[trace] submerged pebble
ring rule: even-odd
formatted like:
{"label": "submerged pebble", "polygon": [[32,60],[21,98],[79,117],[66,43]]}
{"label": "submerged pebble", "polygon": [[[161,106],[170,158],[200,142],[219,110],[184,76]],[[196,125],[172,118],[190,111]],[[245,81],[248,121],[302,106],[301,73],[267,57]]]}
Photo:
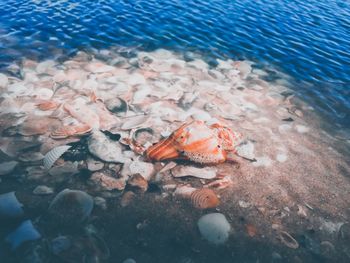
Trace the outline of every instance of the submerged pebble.
{"label": "submerged pebble", "polygon": [[0,195],[0,218],[5,218],[5,219],[21,217],[24,213],[22,208],[23,206],[17,199],[15,195],[15,192],[9,192]]}
{"label": "submerged pebble", "polygon": [[212,214],[207,214],[201,217],[198,221],[198,227],[201,234],[203,238],[207,240],[208,242],[213,244],[216,245],[220,245],[226,243],[230,235],[231,227],[226,218],[223,214],[219,213],[210,213]]}
{"label": "submerged pebble", "polygon": [[65,189],[58,193],[55,197],[50,204],[49,208],[49,212],[51,216],[60,222],[66,224],[71,224],[81,223],[85,221],[90,215],[92,211],[94,203],[92,197],[83,191],[76,190]]}
{"label": "submerged pebble", "polygon": [[6,162],[0,163],[0,175],[5,175],[10,173],[14,170],[18,163],[19,162],[13,161],[8,161],[10,162]]}
{"label": "submerged pebble", "polygon": [[40,195],[47,195],[55,193],[53,192],[55,191],[51,188],[47,186],[43,185],[41,185],[37,186],[33,191],[33,194]]}

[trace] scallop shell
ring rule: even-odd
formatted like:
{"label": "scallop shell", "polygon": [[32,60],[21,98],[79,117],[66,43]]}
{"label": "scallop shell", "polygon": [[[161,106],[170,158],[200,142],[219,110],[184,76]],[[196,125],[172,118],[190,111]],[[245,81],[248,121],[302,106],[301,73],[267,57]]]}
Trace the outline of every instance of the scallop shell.
{"label": "scallop shell", "polygon": [[284,231],[281,231],[279,234],[279,238],[283,244],[290,248],[295,249],[297,249],[299,246],[298,242],[288,233]]}
{"label": "scallop shell", "polygon": [[144,115],[140,115],[131,117],[122,125],[121,129],[124,130],[131,130],[131,129],[144,127],[146,125],[149,118],[148,116]]}
{"label": "scallop shell", "polygon": [[217,196],[213,190],[205,188],[201,189],[200,189],[193,191],[190,197],[191,201],[191,202],[193,206],[199,209],[203,209],[214,208],[218,206],[220,201],[219,200]]}
{"label": "scallop shell", "polygon": [[58,159],[70,148],[71,148],[71,146],[65,145],[61,146],[59,146],[52,149],[52,150],[45,154],[44,161],[43,161],[45,169],[49,170]]}

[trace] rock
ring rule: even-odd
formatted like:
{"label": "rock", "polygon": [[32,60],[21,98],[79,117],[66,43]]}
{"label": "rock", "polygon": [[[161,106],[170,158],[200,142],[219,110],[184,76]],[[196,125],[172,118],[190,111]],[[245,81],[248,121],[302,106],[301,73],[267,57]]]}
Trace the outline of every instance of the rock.
{"label": "rock", "polygon": [[122,152],[122,147],[120,143],[111,140],[105,135],[101,132],[99,132],[95,131],[90,137],[88,140],[88,147],[91,154],[104,161],[107,162],[124,163],[126,160],[123,155]]}
{"label": "rock", "polygon": [[47,195],[55,193],[53,192],[55,191],[51,188],[44,185],[40,185],[38,186],[33,190],[33,194],[40,195]]}
{"label": "rock", "polygon": [[94,202],[92,197],[83,191],[77,190],[64,189],[64,190],[57,194],[50,204],[48,211],[51,216],[58,222],[68,225],[75,224],[79,224],[87,220],[93,210]]}
{"label": "rock", "polygon": [[18,159],[23,162],[38,162],[44,159],[44,155],[43,155],[39,152],[31,152],[29,153],[21,154]]}
{"label": "rock", "polygon": [[87,161],[87,168],[91,171],[93,172],[103,169],[104,165],[104,163],[100,161],[96,160],[92,158],[88,158]]}
{"label": "rock", "polygon": [[202,216],[198,221],[198,227],[201,234],[203,238],[207,240],[210,243],[217,245],[224,244],[228,239],[230,234],[231,228],[231,227],[226,218],[223,214],[219,213],[212,213]]}
{"label": "rock", "polygon": [[2,218],[9,219],[21,217],[24,213],[22,208],[23,206],[17,199],[15,195],[15,192],[7,192],[9,193],[0,194],[0,219]]}
{"label": "rock", "polygon": [[120,98],[111,98],[105,102],[105,104],[108,110],[116,114],[117,115],[121,116],[125,115],[128,110],[128,105],[126,101]]}
{"label": "rock", "polygon": [[120,191],[124,189],[126,184],[126,179],[122,178],[120,178],[118,179],[107,175],[102,172],[95,172],[90,178],[94,183],[102,187],[107,190],[118,190]]}
{"label": "rock", "polygon": [[32,220],[27,220],[23,222],[22,222],[20,226],[6,237],[6,242],[10,244],[13,250],[17,249],[21,244],[30,241],[36,240],[41,238],[41,237],[40,233],[36,230],[31,221]]}
{"label": "rock", "polygon": [[95,205],[103,210],[106,210],[107,208],[107,203],[105,198],[99,197],[95,197],[94,199],[94,203]]}
{"label": "rock", "polygon": [[0,88],[6,88],[8,84],[8,78],[5,74],[1,73],[0,74]]}
{"label": "rock", "polygon": [[8,161],[10,162],[6,162],[0,163],[0,175],[5,175],[10,173],[14,170],[18,163],[19,162],[13,161]]}
{"label": "rock", "polygon": [[176,178],[190,176],[203,179],[212,179],[216,177],[217,169],[214,167],[209,167],[198,168],[193,166],[189,166],[179,165],[172,169],[171,170],[172,175]]}
{"label": "rock", "polygon": [[[78,164],[77,162],[71,163],[73,162],[65,162],[61,165],[52,167],[49,171],[49,174],[54,177],[64,177],[73,175],[78,173],[79,172],[78,168]],[[59,180],[61,178],[54,178]]]}
{"label": "rock", "polygon": [[331,242],[327,241],[322,241],[320,244],[320,253],[324,258],[331,259],[336,258],[337,253],[335,248],[333,244]]}
{"label": "rock", "polygon": [[242,143],[236,147],[237,152],[237,156],[238,155],[241,157],[252,161],[255,160],[255,156],[254,151],[255,148],[253,143],[251,141],[247,141]]}
{"label": "rock", "polygon": [[147,181],[142,175],[138,174],[134,174],[128,181],[128,187],[129,185],[131,189],[134,189],[143,193],[147,191],[148,187],[148,183]]}

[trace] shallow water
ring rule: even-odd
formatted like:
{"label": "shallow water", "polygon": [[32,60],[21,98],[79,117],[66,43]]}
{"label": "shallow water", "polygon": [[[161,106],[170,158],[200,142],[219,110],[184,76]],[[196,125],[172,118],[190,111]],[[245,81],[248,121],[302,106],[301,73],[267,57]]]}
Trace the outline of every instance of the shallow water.
{"label": "shallow water", "polygon": [[0,1],[0,63],[3,67],[17,59],[27,57],[40,59],[61,54],[74,54],[77,50],[95,48],[100,49],[118,45],[136,47],[146,50],[165,48],[182,52],[190,51],[202,54],[211,64],[215,64],[214,58],[248,59],[259,63],[255,67],[267,67],[269,71],[268,79],[277,79],[275,67],[293,77],[293,89],[305,100],[309,102],[333,122],[348,126],[350,105],[349,97],[350,67],[346,66],[350,60],[350,20],[350,4],[346,1],[303,1],[299,0],[287,1],[224,1],[220,0],[208,1],[157,1],[153,0],[141,1],[76,1],[72,0],[56,1],[35,1]]}

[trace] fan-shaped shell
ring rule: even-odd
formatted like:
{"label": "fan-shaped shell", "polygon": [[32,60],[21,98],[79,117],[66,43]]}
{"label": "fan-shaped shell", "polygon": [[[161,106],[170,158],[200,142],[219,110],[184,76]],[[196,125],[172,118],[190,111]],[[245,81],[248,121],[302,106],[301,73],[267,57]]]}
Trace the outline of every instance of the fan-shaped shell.
{"label": "fan-shaped shell", "polygon": [[43,161],[45,169],[49,170],[52,166],[71,146],[65,145],[61,146],[59,146],[54,148],[46,154]]}
{"label": "fan-shaped shell", "polygon": [[214,208],[218,206],[220,201],[219,200],[217,196],[213,190],[205,188],[201,189],[200,189],[193,191],[190,197],[191,201],[191,202],[193,206],[199,209],[203,209]]}

